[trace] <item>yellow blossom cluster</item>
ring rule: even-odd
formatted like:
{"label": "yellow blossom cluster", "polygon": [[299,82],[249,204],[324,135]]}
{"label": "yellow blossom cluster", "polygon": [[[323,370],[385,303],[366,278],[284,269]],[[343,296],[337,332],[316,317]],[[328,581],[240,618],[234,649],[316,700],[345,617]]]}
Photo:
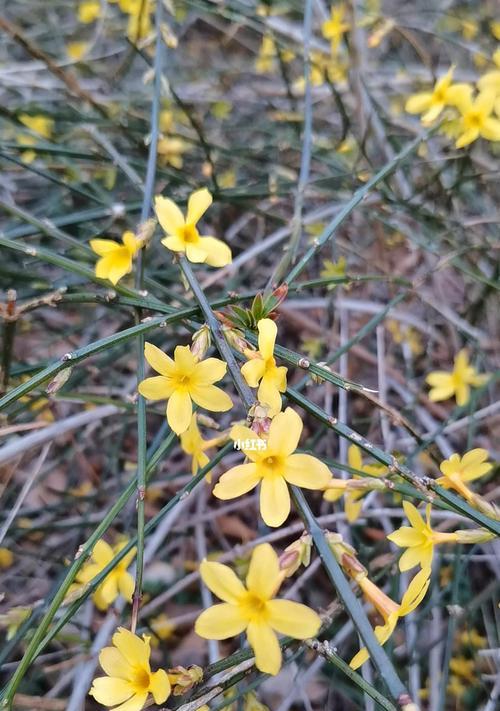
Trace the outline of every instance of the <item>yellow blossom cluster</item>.
{"label": "yellow blossom cluster", "polygon": [[[455,148],[463,148],[481,138],[490,141],[500,141],[500,67],[498,66],[480,77],[476,83],[476,87],[468,83],[453,83],[454,66],[450,68],[447,73],[440,77],[431,90],[415,94],[409,97],[406,103],[406,109],[409,113],[421,114],[421,122],[428,127],[439,117],[445,109],[449,109],[442,124],[442,130],[455,139]],[[500,62],[500,58],[494,54],[494,63]]]}

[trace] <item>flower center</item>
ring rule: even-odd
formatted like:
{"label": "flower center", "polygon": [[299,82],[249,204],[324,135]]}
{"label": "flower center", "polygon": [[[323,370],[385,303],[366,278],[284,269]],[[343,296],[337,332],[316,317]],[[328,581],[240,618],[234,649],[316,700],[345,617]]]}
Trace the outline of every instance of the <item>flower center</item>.
{"label": "flower center", "polygon": [[131,682],[137,691],[143,692],[149,689],[150,682],[150,678],[149,674],[145,669],[141,668],[136,668],[133,673],[132,677]]}
{"label": "flower center", "polygon": [[483,122],[481,114],[478,112],[470,112],[468,116],[467,117],[467,122],[470,128],[480,128]]}
{"label": "flower center", "polygon": [[182,375],[178,377],[178,385],[186,387],[188,387],[190,383],[190,377],[187,375]]}
{"label": "flower center", "polygon": [[199,237],[199,233],[195,225],[191,224],[185,224],[182,229],[182,236],[183,240],[187,243],[194,243],[198,241]]}
{"label": "flower center", "polygon": [[253,592],[248,592],[246,596],[242,600],[240,604],[243,615],[251,621],[255,621],[262,620],[266,615],[266,600],[261,598]]}

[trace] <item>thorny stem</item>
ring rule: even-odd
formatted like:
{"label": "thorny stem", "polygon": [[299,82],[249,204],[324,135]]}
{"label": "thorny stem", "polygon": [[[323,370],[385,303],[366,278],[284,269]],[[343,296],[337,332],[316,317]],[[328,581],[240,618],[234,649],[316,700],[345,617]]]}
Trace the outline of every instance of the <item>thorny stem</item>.
{"label": "thorny stem", "polygon": [[301,259],[292,269],[286,277],[284,282],[289,285],[294,281],[305,268],[312,258],[335,233],[338,228],[358,205],[360,204],[374,187],[385,178],[394,172],[401,163],[418,148],[421,142],[425,140],[429,135],[428,131],[415,139],[411,142],[393,158],[390,162],[385,164],[375,175],[360,188],[356,191],[352,197],[336,215],[326,227],[321,234],[314,242]]}
{"label": "thorny stem", "polygon": [[[142,586],[144,566],[145,528],[146,468],[147,447],[146,402],[144,397],[138,392],[137,401],[137,550],[135,585],[133,596],[130,630],[135,634],[142,595]],[[151,139],[150,143],[143,201],[141,212],[141,224],[145,222],[150,215],[155,179],[157,155],[157,146],[159,134],[159,118],[161,94],[161,81],[163,50],[163,42],[161,30],[161,23],[162,3],[157,1],[155,14],[156,30],[156,42],[154,72],[154,92],[151,111]],[[145,378],[144,346],[144,336],[141,332],[138,337],[137,350],[138,365],[137,374],[137,380],[138,384]],[[144,279],[144,246],[138,253],[135,287],[139,292],[143,289]],[[140,323],[141,311],[137,308],[136,313],[136,323]]]}

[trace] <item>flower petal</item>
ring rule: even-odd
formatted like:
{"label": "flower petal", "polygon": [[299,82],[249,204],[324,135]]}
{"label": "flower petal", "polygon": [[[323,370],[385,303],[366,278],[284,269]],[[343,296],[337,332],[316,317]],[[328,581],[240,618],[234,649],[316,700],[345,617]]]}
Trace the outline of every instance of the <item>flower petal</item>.
{"label": "flower petal", "polygon": [[290,636],[296,639],[307,639],[316,635],[321,627],[321,620],[318,614],[307,606],[303,604],[283,599],[273,599],[266,605],[269,612],[269,623],[273,629],[282,634]]}
{"label": "flower petal", "polygon": [[167,420],[171,428],[176,434],[180,435],[188,429],[191,420],[192,412],[192,405],[190,395],[186,390],[176,388],[173,392],[168,401],[166,415],[167,413]]}
{"label": "flower petal", "polygon": [[118,578],[118,588],[121,595],[126,601],[131,602],[132,600],[135,584],[133,576],[130,573],[126,572],[121,574]]}
{"label": "flower petal", "polygon": [[124,703],[120,705],[113,708],[112,711],[141,711],[143,708],[147,700],[148,692],[136,694],[130,699]]}
{"label": "flower petal", "polygon": [[257,325],[259,335],[258,337],[259,351],[265,361],[273,357],[274,347],[277,334],[277,327],[275,322],[270,318],[260,319]]}
{"label": "flower petal", "polygon": [[424,527],[424,521],[421,515],[415,506],[411,503],[405,500],[403,502],[403,508],[406,515],[412,527],[416,529],[421,531]]}
{"label": "flower petal", "polygon": [[429,92],[423,92],[410,96],[405,105],[405,109],[408,113],[417,114],[423,113],[425,111],[430,107],[432,98],[432,94]]}
{"label": "flower petal", "polygon": [[208,639],[224,640],[240,634],[247,628],[247,620],[242,616],[238,606],[227,603],[221,603],[213,606],[202,612],[195,622],[195,632],[201,637]]}
{"label": "flower petal", "polygon": [[110,573],[99,586],[96,592],[98,592],[98,599],[101,603],[97,605],[101,609],[106,609],[115,601],[118,596],[118,589],[116,577],[113,573]]}
{"label": "flower petal", "polygon": [[100,677],[93,680],[93,684],[89,693],[93,696],[96,701],[106,706],[113,706],[122,703],[131,697],[134,693],[133,688],[129,681],[120,678],[108,677]]}
{"label": "flower petal", "polygon": [[[422,559],[427,557],[427,549],[420,546],[406,549],[399,560],[399,568],[401,572],[407,571],[422,563]],[[432,545],[428,547],[432,552]]]}
{"label": "flower petal", "polygon": [[462,148],[470,144],[476,140],[479,136],[479,128],[472,128],[465,131],[457,139],[455,144],[456,148]]}
{"label": "flower petal", "polygon": [[211,384],[220,380],[223,378],[227,370],[227,364],[223,361],[217,358],[212,357],[199,362],[195,365],[194,376],[197,385],[206,385]]}
{"label": "flower petal", "polygon": [[113,644],[121,653],[127,662],[134,666],[142,666],[149,670],[150,649],[149,638],[142,639],[125,628],[120,627],[117,632],[113,635],[112,640]]}
{"label": "flower petal", "polygon": [[280,569],[278,556],[269,543],[265,543],[257,546],[253,551],[248,572],[246,579],[246,586],[248,590],[257,594],[263,599],[271,599],[277,591],[283,579],[283,575]]}
{"label": "flower petal", "polygon": [[171,235],[161,240],[161,244],[171,251],[178,252],[186,252],[186,242],[180,237],[176,235]]}
{"label": "flower petal", "polygon": [[263,444],[263,450],[246,448],[246,440],[250,440],[249,445],[252,446],[257,446],[250,443],[257,442],[262,439],[259,435],[248,427],[237,424],[232,427],[230,433],[230,437],[235,442],[239,440],[241,449],[248,459],[253,462],[259,461],[265,453],[265,448],[267,444]]}
{"label": "flower petal", "polygon": [[280,476],[271,476],[262,479],[260,494],[260,510],[263,520],[268,526],[277,527],[281,525],[286,519],[290,513],[290,497],[287,485],[284,479]]}
{"label": "flower petal", "polygon": [[111,677],[115,677],[123,679],[129,679],[132,671],[130,664],[126,660],[121,653],[116,647],[104,647],[99,654],[99,663],[106,674]]}
{"label": "flower petal", "polygon": [[195,225],[212,203],[212,196],[206,187],[192,193],[188,199],[188,203],[186,220],[186,224]]}
{"label": "flower petal", "polygon": [[260,480],[260,477],[257,472],[257,466],[253,463],[249,463],[235,466],[221,476],[220,480],[214,488],[213,493],[218,499],[226,500],[236,498],[248,492],[257,486]]}
{"label": "flower petal", "polygon": [[420,532],[411,527],[404,526],[387,536],[388,539],[400,547],[412,547],[422,544],[423,538]]}
{"label": "flower petal", "polygon": [[200,236],[200,247],[205,251],[206,255],[205,263],[210,266],[215,267],[224,267],[232,262],[232,257],[231,248],[222,241],[212,236]]}
{"label": "flower petal", "polygon": [[274,453],[278,453],[286,458],[294,452],[298,445],[303,426],[301,418],[295,411],[290,408],[286,408],[284,412],[276,415],[272,421],[270,426],[268,442],[268,449]]}
{"label": "flower petal", "polygon": [[326,488],[332,478],[331,473],[326,465],[314,456],[306,454],[292,454],[286,460],[283,475],[287,482],[291,484],[313,490]]}
{"label": "flower petal", "polygon": [[247,383],[250,387],[258,387],[259,382],[265,373],[266,368],[264,360],[259,357],[248,360],[241,368],[241,372]]}
{"label": "flower petal", "polygon": [[282,403],[281,395],[276,383],[275,379],[267,374],[265,374],[261,380],[258,392],[258,400],[269,407],[269,416],[273,417],[281,411]]}
{"label": "flower petal", "polygon": [[402,598],[400,608],[398,615],[401,617],[405,616],[416,609],[417,607],[423,599],[429,587],[430,582],[431,568],[425,567],[413,577],[409,585]]}
{"label": "flower petal", "polygon": [[236,606],[241,598],[246,595],[246,589],[241,581],[230,567],[214,561],[203,560],[200,565],[200,574],[204,583],[214,595],[232,606]]}
{"label": "flower petal", "polygon": [[160,704],[164,703],[170,694],[171,688],[170,682],[167,673],[162,669],[160,669],[150,675],[150,679],[149,690],[152,694],[156,704]]}
{"label": "flower petal", "polygon": [[175,369],[175,363],[170,357],[159,348],[150,342],[145,342],[144,355],[149,365],[157,372],[164,376],[173,376]]}
{"label": "flower petal", "polygon": [[163,376],[156,376],[154,377],[147,378],[139,383],[138,388],[138,392],[144,397],[149,400],[164,400],[170,397],[174,391],[174,385],[172,380]]}
{"label": "flower petal", "polygon": [[178,207],[171,199],[160,196],[156,196],[154,201],[155,205],[155,211],[159,222],[164,231],[169,235],[175,235],[177,230],[183,227],[185,223],[183,215]]}
{"label": "flower petal", "polygon": [[198,364],[196,359],[188,346],[177,346],[174,351],[174,356],[175,366],[177,373],[184,376],[193,374]]}
{"label": "flower petal", "polygon": [[105,567],[112,560],[114,556],[113,551],[110,545],[101,539],[96,542],[96,543],[92,551],[92,557],[97,564],[101,566],[101,569]]}
{"label": "flower petal", "polygon": [[118,243],[112,240],[106,239],[93,239],[89,241],[89,245],[93,251],[97,254],[102,257],[107,255],[115,250],[119,247]]}
{"label": "flower petal", "polygon": [[281,650],[276,636],[270,626],[264,623],[250,622],[247,629],[247,635],[248,641],[254,652],[255,656],[256,667],[261,671],[273,675],[277,675],[281,667],[282,659]]}
{"label": "flower petal", "polygon": [[205,263],[208,255],[206,251],[199,240],[196,244],[190,243],[186,243],[186,256],[189,261],[196,264],[201,263]]}
{"label": "flower petal", "polygon": [[189,391],[194,402],[201,407],[213,412],[224,412],[230,410],[233,406],[230,396],[217,386],[211,385],[192,385]]}

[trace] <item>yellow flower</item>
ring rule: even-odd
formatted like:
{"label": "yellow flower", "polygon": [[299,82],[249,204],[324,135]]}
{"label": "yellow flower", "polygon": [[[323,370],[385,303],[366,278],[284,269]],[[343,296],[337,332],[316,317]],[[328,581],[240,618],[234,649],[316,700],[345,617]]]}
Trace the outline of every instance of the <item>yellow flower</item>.
{"label": "yellow flower", "polygon": [[4,628],[7,630],[6,639],[8,641],[14,637],[19,628],[32,612],[32,608],[25,606],[17,606],[11,608],[4,614],[0,614],[0,628]]}
{"label": "yellow flower", "polygon": [[399,569],[403,572],[409,570],[418,565],[425,569],[431,566],[435,544],[457,541],[457,533],[450,533],[436,532],[431,527],[430,522],[431,504],[427,505],[425,522],[414,505],[407,501],[403,501],[403,507],[406,515],[411,525],[410,527],[404,526],[386,537],[398,546],[406,548],[399,561]]}
{"label": "yellow flower", "polygon": [[145,343],[145,357],[150,366],[161,375],[147,378],[140,383],[138,389],[141,395],[150,400],[168,400],[166,414],[169,425],[176,434],[180,435],[189,428],[192,416],[192,401],[201,407],[213,412],[222,412],[230,410],[232,406],[231,398],[222,390],[212,384],[223,378],[227,368],[226,363],[216,358],[209,358],[202,361],[197,361],[187,346],[179,346],[175,348],[173,360],[151,343]]}
{"label": "yellow flower", "polygon": [[475,661],[472,659],[468,659],[462,656],[451,658],[450,663],[450,670],[460,677],[464,679],[472,685],[477,684],[478,681],[475,669]]}
{"label": "yellow flower", "polygon": [[459,634],[459,641],[462,646],[467,647],[474,647],[478,649],[486,647],[487,643],[487,638],[479,634],[479,633],[475,628],[471,628],[464,631]]}
{"label": "yellow flower", "polygon": [[489,25],[490,26],[490,30],[495,39],[500,40],[500,20],[492,20]]}
{"label": "yellow flower", "polygon": [[152,5],[150,0],[120,0],[120,9],[128,14],[129,18],[127,30],[127,36],[133,42],[146,38],[151,31],[151,21]]}
{"label": "yellow flower", "polygon": [[212,202],[212,197],[208,189],[204,188],[191,194],[188,201],[187,214],[185,219],[178,206],[171,200],[158,195],[155,199],[155,209],[160,224],[168,236],[161,243],[166,247],[175,252],[185,253],[189,261],[196,263],[204,263],[216,267],[221,267],[231,263],[232,259],[229,247],[219,240],[212,236],[200,236],[196,225]]}
{"label": "yellow flower", "polygon": [[262,672],[275,675],[280,671],[282,659],[276,632],[298,639],[307,639],[316,635],[322,623],[317,613],[302,604],[274,597],[283,581],[283,573],[280,569],[278,557],[269,544],[261,544],[254,549],[251,560],[245,586],[229,567],[216,562],[203,561],[200,566],[200,574],[206,586],[224,602],[213,606],[201,613],[195,624],[195,631],[203,638],[221,640],[236,636],[246,631],[248,641],[254,652],[256,667]]}
{"label": "yellow flower", "polygon": [[47,139],[51,139],[54,123],[54,121],[46,116],[40,115],[31,116],[27,114],[21,114],[19,117],[20,122],[34,132]]}
{"label": "yellow flower", "polygon": [[460,128],[460,134],[457,139],[455,145],[458,148],[465,147],[481,137],[487,140],[494,141],[500,141],[500,121],[492,116],[495,106],[496,94],[494,90],[489,88],[482,91],[473,99],[471,90],[455,102],[460,114],[459,124]]}
{"label": "yellow flower", "polygon": [[95,267],[95,273],[97,278],[108,279],[115,285],[119,282],[121,278],[132,271],[132,265],[134,257],[142,245],[142,241],[135,236],[133,232],[129,231],[125,231],[122,235],[122,245],[114,240],[98,239],[92,239],[89,244],[92,250],[101,258],[97,260]]}
{"label": "yellow flower", "polygon": [[14,558],[13,553],[8,549],[4,547],[0,547],[0,569],[4,569],[9,568],[13,564]]}
{"label": "yellow flower", "polygon": [[460,84],[452,85],[452,80],[454,67],[451,67],[448,72],[437,81],[432,91],[426,92],[420,92],[409,97],[405,106],[406,111],[413,114],[419,114],[424,113],[420,121],[425,125],[432,123],[440,114],[447,105],[455,105],[457,100],[465,94],[471,88],[465,84]]}
{"label": "yellow flower", "polygon": [[[102,611],[106,610],[116,599],[119,594],[130,603],[134,589],[134,579],[127,569],[135,556],[136,552],[135,548],[124,556],[108,574],[95,591],[92,598],[97,608]],[[76,578],[76,584],[70,588],[70,594],[82,586],[91,582],[112,560],[127,544],[126,539],[112,547],[102,539],[95,544],[90,561],[85,564],[79,572]]]}
{"label": "yellow flower", "polygon": [[429,393],[429,399],[434,402],[446,400],[455,395],[456,402],[458,406],[463,406],[468,403],[470,396],[470,387],[481,387],[488,379],[488,375],[479,375],[474,367],[469,364],[467,351],[463,348],[457,355],[454,360],[454,367],[452,372],[440,371],[431,372],[426,378],[426,382],[432,387]]}
{"label": "yellow flower", "polygon": [[160,164],[165,165],[169,164],[178,169],[182,168],[183,164],[182,154],[188,149],[185,143],[182,139],[170,137],[163,137],[159,139],[157,146],[157,151],[160,158]]}
{"label": "yellow flower", "polygon": [[208,456],[204,453],[204,449],[206,449],[206,444],[201,435],[197,423],[196,414],[192,414],[190,425],[187,430],[181,434],[181,446],[184,452],[192,456],[192,472],[193,476],[197,474],[198,468],[203,468],[209,461]]}
{"label": "yellow flower", "polygon": [[260,702],[254,692],[250,692],[245,695],[243,703],[243,711],[270,711],[268,706]]}
{"label": "yellow flower", "polygon": [[231,432],[231,438],[245,442],[241,448],[250,461],[232,468],[221,477],[213,492],[216,497],[225,500],[236,498],[252,490],[260,483],[260,512],[265,523],[269,526],[278,527],[285,521],[290,512],[290,497],[287,483],[313,490],[326,488],[331,478],[330,472],[324,463],[311,455],[294,453],[298,445],[303,426],[301,419],[290,407],[275,416],[270,425],[268,440],[263,440],[258,438],[253,430],[239,425],[234,426]]}
{"label": "yellow flower", "polygon": [[452,454],[450,458],[442,462],[440,466],[440,470],[444,476],[437,479],[437,483],[447,489],[453,489],[459,493],[469,502],[473,501],[474,496],[467,486],[465,482],[471,482],[483,476],[492,469],[492,464],[486,461],[488,458],[488,453],[486,449],[477,448],[467,452],[462,458],[457,454]]}
{"label": "yellow flower", "polygon": [[89,694],[99,703],[109,707],[115,706],[114,711],[140,711],[147,702],[149,694],[152,694],[155,704],[163,704],[170,695],[171,688],[167,673],[162,669],[152,672],[150,666],[150,638],[144,634],[142,638],[123,628],[119,628],[112,638],[113,647],[106,647],[100,651],[99,660],[100,664],[107,676],[95,678]]}
{"label": "yellow flower", "polygon": [[[368,600],[372,602],[384,620],[384,624],[375,627],[374,633],[379,643],[383,645],[393,633],[399,619],[409,614],[416,609],[425,596],[430,583],[430,568],[423,568],[412,579],[399,605],[386,596],[383,592],[366,577],[357,582]],[[368,660],[370,656],[366,648],[362,648],[353,658],[350,663],[351,668],[356,669]]]}
{"label": "yellow flower", "polygon": [[257,395],[259,402],[269,406],[269,416],[272,417],[280,412],[282,404],[280,393],[285,392],[287,386],[286,375],[288,369],[284,366],[277,366],[273,355],[278,326],[270,319],[266,318],[258,321],[257,327],[259,333],[258,340],[259,350],[255,352],[255,355],[242,366],[241,373],[250,387],[259,387]]}
{"label": "yellow flower", "polygon": [[466,40],[470,40],[474,39],[477,35],[479,30],[479,26],[476,20],[474,20],[469,18],[465,18],[461,21],[462,35]]}
{"label": "yellow flower", "polygon": [[350,24],[345,21],[345,7],[341,5],[336,7],[332,6],[330,19],[323,22],[321,30],[324,38],[330,40],[332,53],[337,54],[343,35],[350,29]]}
{"label": "yellow flower", "polygon": [[478,80],[477,85],[480,92],[487,91],[493,91],[496,96],[500,95],[500,69],[496,69],[486,73]]}
{"label": "yellow flower", "polygon": [[[360,448],[355,445],[351,444],[348,449],[348,465],[352,468],[366,473],[372,476],[382,476],[387,469],[376,464],[368,465],[363,463],[362,456]],[[355,522],[359,516],[362,506],[361,498],[366,492],[362,490],[348,490],[345,496],[345,512],[349,523]],[[324,499],[333,502],[337,500],[345,493],[346,487],[346,480],[332,480],[331,485],[325,492]],[[354,479],[361,478],[355,475]]]}
{"label": "yellow flower", "polygon": [[80,3],[78,7],[78,20],[84,24],[88,24],[94,22],[101,14],[101,2],[98,0],[86,0]]}
{"label": "yellow flower", "polygon": [[166,640],[172,637],[176,628],[175,625],[165,613],[162,613],[150,621],[149,625],[158,638],[162,640]]}
{"label": "yellow flower", "polygon": [[89,42],[79,41],[69,42],[66,46],[66,52],[68,57],[76,61],[80,60],[87,52],[89,46]]}
{"label": "yellow flower", "polygon": [[274,68],[276,60],[276,48],[274,40],[271,35],[263,35],[262,41],[257,58],[255,62],[255,69],[258,73],[263,74],[272,72]]}

